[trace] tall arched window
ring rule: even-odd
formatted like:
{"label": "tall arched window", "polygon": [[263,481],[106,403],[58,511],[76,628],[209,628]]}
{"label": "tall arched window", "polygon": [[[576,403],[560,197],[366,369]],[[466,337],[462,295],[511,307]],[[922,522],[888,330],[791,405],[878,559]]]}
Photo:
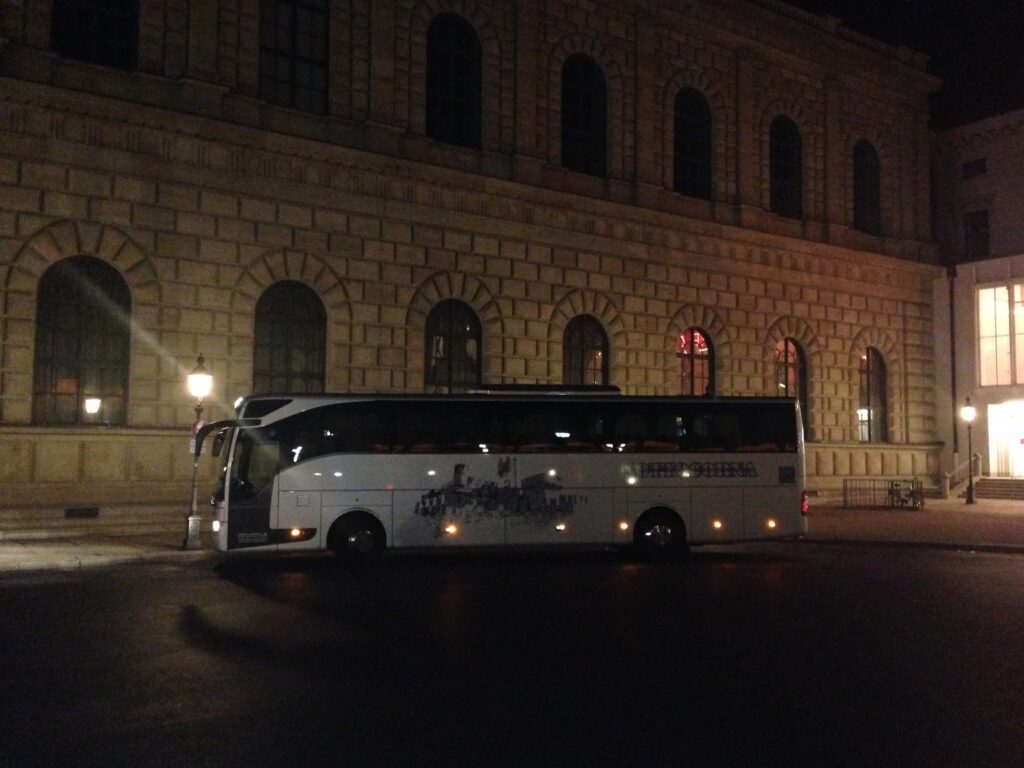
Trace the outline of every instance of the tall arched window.
{"label": "tall arched window", "polygon": [[699,328],[689,328],[680,334],[676,342],[676,354],[680,361],[680,395],[710,396],[714,394],[714,353],[709,340]]}
{"label": "tall arched window", "polygon": [[794,339],[788,338],[779,340],[776,344],[774,352],[774,361],[776,394],[781,397],[788,397],[798,399],[803,413],[804,424],[808,423],[807,378],[807,372],[805,359],[803,351]]}
{"label": "tall arched window", "polygon": [[802,217],[802,140],[798,129],[794,122],[785,116],[777,116],[772,123],[770,130],[770,211],[786,217],[798,219]]}
{"label": "tall arched window", "polygon": [[127,285],[117,270],[100,260],[87,256],[75,256],[59,261],[44,272],[38,288],[33,389],[33,423],[47,425],[124,424],[129,371],[131,299]]}
{"label": "tall arched window", "polygon": [[579,315],[568,322],[563,335],[563,383],[570,385],[608,385],[608,339],[600,322],[594,317],[587,315]]}
{"label": "tall arched window", "polygon": [[443,388],[450,392],[474,388],[481,384],[481,360],[482,330],[480,322],[471,307],[459,300],[449,299],[437,304],[427,315],[425,333],[425,386]]}
{"label": "tall arched window", "polygon": [[446,143],[477,149],[481,146],[481,49],[475,30],[462,18],[453,14],[443,14],[434,18],[429,27],[427,37],[426,133],[433,138]]}
{"label": "tall arched window", "polygon": [[868,347],[861,357],[859,369],[859,405],[857,413],[859,432],[859,440],[863,442],[884,442],[888,440],[887,419],[887,388],[886,365],[880,352],[875,347]]}
{"label": "tall arched window", "polygon": [[53,49],[58,54],[70,58],[127,70],[135,69],[137,59],[137,45],[139,25],[139,0],[53,0]]}
{"label": "tall arched window", "polygon": [[320,393],[325,389],[326,312],[320,299],[312,289],[297,281],[280,281],[265,290],[256,305],[254,350],[253,389],[258,392]]}
{"label": "tall arched window", "polygon": [[711,113],[706,99],[695,89],[683,89],[676,95],[674,111],[674,189],[681,194],[702,199],[711,199],[712,160],[711,143],[712,132]]}
{"label": "tall arched window", "polygon": [[861,140],[855,144],[853,156],[854,228],[862,232],[873,235],[881,235],[880,188],[880,164],[877,152],[869,142]]}
{"label": "tall arched window", "polygon": [[562,72],[561,107],[561,142],[562,164],[572,171],[597,176],[605,176],[607,171],[607,88],[602,70],[594,60],[582,54],[573,54],[566,59]]}

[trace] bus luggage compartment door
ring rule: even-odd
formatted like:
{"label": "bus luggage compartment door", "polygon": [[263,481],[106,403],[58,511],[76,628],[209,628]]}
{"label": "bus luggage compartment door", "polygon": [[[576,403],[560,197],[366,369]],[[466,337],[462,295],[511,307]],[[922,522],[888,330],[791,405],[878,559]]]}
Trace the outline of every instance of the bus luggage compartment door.
{"label": "bus luggage compartment door", "polygon": [[276,520],[272,521],[272,528],[277,529],[276,537],[280,544],[287,545],[287,549],[316,549],[322,547],[324,533],[321,529],[321,491],[287,491],[281,490],[278,499]]}

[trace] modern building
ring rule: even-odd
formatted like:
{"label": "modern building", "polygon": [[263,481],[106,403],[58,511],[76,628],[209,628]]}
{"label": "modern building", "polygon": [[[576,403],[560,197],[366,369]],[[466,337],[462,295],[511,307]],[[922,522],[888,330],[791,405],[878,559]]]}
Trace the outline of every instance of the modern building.
{"label": "modern building", "polygon": [[948,447],[945,463],[952,469],[968,462],[966,427],[959,418],[959,408],[969,399],[978,412],[973,427],[972,450],[982,456],[980,472],[995,477],[1024,477],[1024,189],[1024,109],[941,132],[933,137],[934,212],[937,248],[948,275],[936,285],[937,358],[951,360],[949,373],[938,380],[940,425],[939,434]]}
{"label": "modern building", "polygon": [[834,491],[847,477],[937,477],[943,466],[936,399],[934,283],[943,276],[931,244],[927,94],[938,86],[917,53],[887,46],[775,0],[562,0],[6,0],[0,14],[0,506],[159,503],[185,500],[191,467],[186,445],[194,411],[183,381],[201,353],[216,382],[204,415],[226,417],[236,396],[254,390],[446,391],[497,383],[612,383],[629,393],[797,396],[804,407],[811,488]]}

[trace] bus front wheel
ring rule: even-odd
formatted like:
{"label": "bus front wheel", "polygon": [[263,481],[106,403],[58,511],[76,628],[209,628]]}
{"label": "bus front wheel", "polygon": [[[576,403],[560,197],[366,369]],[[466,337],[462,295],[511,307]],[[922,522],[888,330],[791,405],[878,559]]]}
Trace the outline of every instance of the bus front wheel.
{"label": "bus front wheel", "polygon": [[339,557],[368,559],[381,555],[385,546],[385,532],[379,521],[370,514],[362,512],[354,512],[341,517],[331,528],[328,539],[329,546]]}
{"label": "bus front wheel", "polygon": [[663,554],[672,555],[681,555],[688,550],[685,525],[674,511],[663,508],[656,508],[647,511],[638,519],[634,527],[634,546],[640,552],[647,555]]}

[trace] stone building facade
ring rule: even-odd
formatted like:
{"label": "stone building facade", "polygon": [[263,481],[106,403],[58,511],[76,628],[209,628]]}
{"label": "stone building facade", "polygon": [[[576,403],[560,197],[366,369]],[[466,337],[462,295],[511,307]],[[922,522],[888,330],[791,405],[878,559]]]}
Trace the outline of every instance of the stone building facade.
{"label": "stone building facade", "polygon": [[[799,358],[797,385],[806,405],[809,487],[833,491],[847,476],[936,477],[940,459],[936,420],[933,282],[941,276],[930,242],[927,94],[937,86],[918,55],[856,35],[831,18],[813,16],[771,0],[606,1],[468,0],[139,0],[126,6],[117,53],[63,31],[60,13],[93,13],[89,1],[7,0],[0,8],[0,480],[4,506],[175,502],[186,498],[192,406],[183,380],[201,352],[215,380],[206,415],[226,417],[235,397],[254,389],[258,305],[269,289],[283,282],[312,290],[323,309],[322,384],[327,391],[422,391],[431,386],[430,314],[442,302],[455,300],[478,321],[480,383],[561,383],[567,374],[566,330],[581,315],[604,336],[605,379],[631,394],[680,394],[681,336],[695,329],[707,343],[716,395],[778,394],[790,352]],[[124,288],[120,316],[128,332],[121,417],[91,421],[77,409],[88,394],[40,340],[62,337],[47,317],[55,266],[77,257],[112,268]],[[476,112],[480,131],[463,146],[446,138],[437,82],[460,81],[458,68],[437,74],[437,20],[477,45]],[[288,60],[273,71],[274,44],[261,8],[313,14],[328,43],[311,42],[314,74]],[[696,195],[677,193],[680,94],[706,109],[707,183]],[[566,108],[567,91],[592,106],[587,87],[573,91],[574,66],[600,91],[600,170],[572,171],[579,133],[587,140],[594,121]],[[863,391],[868,354],[884,375],[871,380],[880,423],[868,425]],[[71,397],[66,424],[39,403]],[[859,223],[866,177],[868,224]]]}
{"label": "stone building facade", "polygon": [[936,246],[948,274],[936,284],[936,349],[939,359],[951,360],[951,369],[937,380],[939,433],[947,449],[945,462],[951,470],[967,463],[968,451],[966,429],[958,412],[968,397],[978,412],[973,428],[973,451],[981,456],[978,472],[1001,478],[1024,476],[1024,242],[1024,194],[1020,191],[1024,172],[1024,110],[1017,110],[938,133],[933,136],[933,179]]}

